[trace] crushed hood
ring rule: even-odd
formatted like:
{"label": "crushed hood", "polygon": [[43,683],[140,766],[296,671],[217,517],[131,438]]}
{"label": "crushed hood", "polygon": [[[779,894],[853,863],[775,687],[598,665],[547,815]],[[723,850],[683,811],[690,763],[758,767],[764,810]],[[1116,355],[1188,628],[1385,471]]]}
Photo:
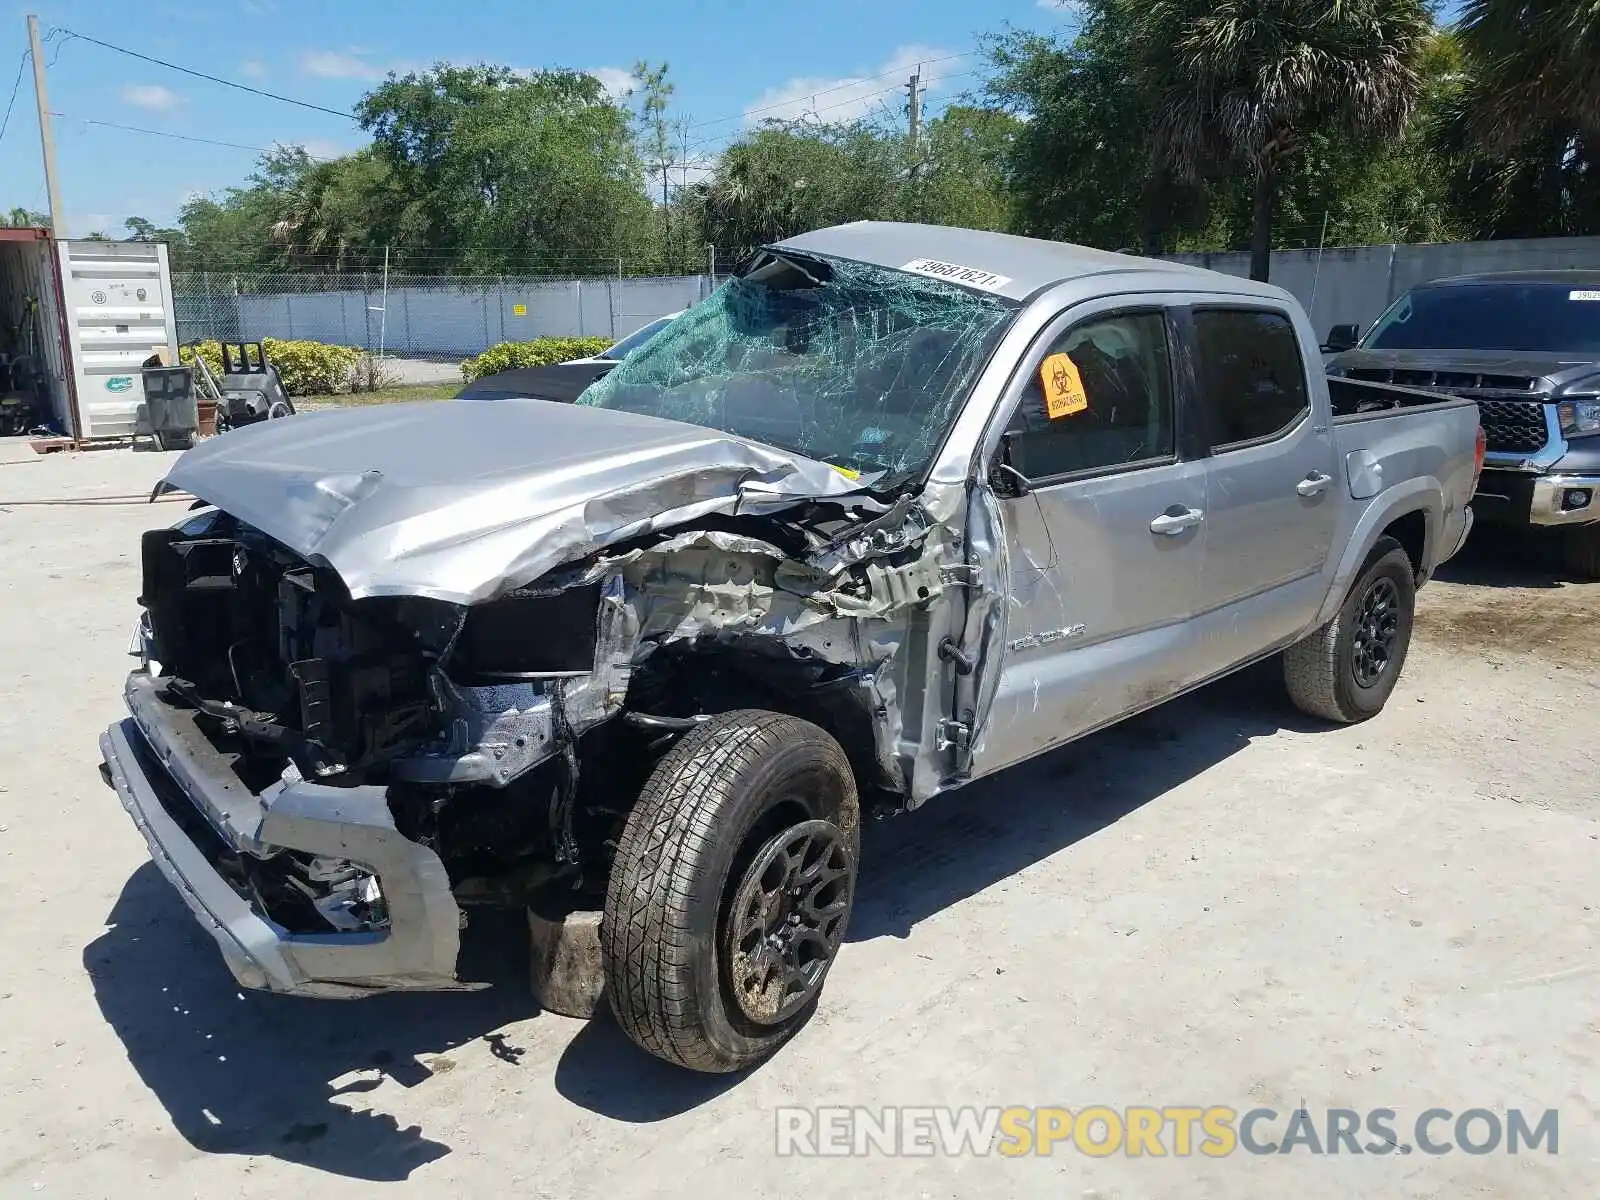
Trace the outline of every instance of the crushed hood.
{"label": "crushed hood", "polygon": [[879,513],[883,507],[860,493],[861,483],[827,464],[707,428],[605,409],[530,401],[501,404],[426,402],[308,414],[251,425],[203,443],[183,455],[156,490],[183,490],[228,512],[312,561],[326,563],[340,575],[353,597],[415,594],[470,605],[532,581],[552,568],[601,547],[708,515],[769,513],[809,499],[855,496],[862,508]]}

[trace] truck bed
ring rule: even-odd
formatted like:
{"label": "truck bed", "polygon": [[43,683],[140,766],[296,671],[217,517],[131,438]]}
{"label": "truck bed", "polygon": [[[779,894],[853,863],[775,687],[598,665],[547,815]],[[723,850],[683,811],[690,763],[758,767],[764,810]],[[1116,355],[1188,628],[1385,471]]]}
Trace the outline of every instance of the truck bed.
{"label": "truck bed", "polygon": [[1453,394],[1378,382],[1329,376],[1327,380],[1333,417],[1336,422],[1373,413],[1386,413],[1422,406],[1463,403],[1461,399]]}

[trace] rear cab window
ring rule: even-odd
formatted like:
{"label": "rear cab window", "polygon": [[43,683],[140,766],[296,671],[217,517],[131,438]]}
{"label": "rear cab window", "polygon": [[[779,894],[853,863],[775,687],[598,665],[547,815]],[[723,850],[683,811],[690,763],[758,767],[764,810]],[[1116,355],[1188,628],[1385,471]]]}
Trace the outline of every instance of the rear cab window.
{"label": "rear cab window", "polygon": [[1270,440],[1289,432],[1311,411],[1304,363],[1294,328],[1287,315],[1272,310],[1209,307],[1193,311],[1199,385],[1209,421],[1211,450],[1218,453]]}

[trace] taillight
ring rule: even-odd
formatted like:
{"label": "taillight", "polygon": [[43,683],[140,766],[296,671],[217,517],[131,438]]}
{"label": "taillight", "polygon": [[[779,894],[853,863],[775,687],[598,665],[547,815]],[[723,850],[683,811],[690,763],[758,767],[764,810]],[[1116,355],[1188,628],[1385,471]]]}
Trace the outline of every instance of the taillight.
{"label": "taillight", "polygon": [[1477,426],[1474,451],[1474,472],[1471,493],[1476,494],[1486,456],[1486,436],[1481,423]]}

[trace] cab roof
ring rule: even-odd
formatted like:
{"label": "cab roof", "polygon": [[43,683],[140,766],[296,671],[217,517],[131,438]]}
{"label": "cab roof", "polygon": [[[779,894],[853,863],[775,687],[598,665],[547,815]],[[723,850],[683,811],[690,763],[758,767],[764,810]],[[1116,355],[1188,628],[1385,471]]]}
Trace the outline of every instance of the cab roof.
{"label": "cab roof", "polygon": [[917,268],[916,273],[935,276],[1017,301],[1026,300],[1045,287],[1062,282],[1106,275],[1144,275],[1139,284],[1158,290],[1188,289],[1254,295],[1281,301],[1286,295],[1280,288],[1179,263],[1110,252],[1071,244],[992,232],[922,224],[863,221],[821,229],[779,242],[772,249],[826,255],[893,269]]}

